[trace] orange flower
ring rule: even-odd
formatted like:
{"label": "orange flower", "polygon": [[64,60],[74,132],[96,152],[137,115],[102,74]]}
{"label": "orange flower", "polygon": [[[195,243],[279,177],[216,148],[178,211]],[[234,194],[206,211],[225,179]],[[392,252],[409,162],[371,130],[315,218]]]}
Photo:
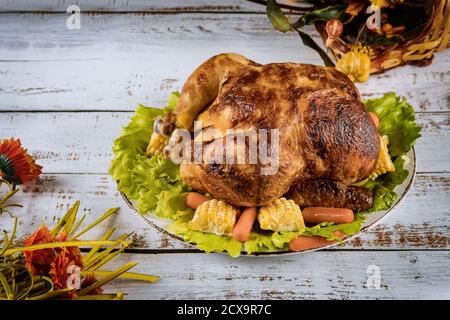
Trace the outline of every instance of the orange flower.
{"label": "orange flower", "polygon": [[[81,288],[85,288],[89,286],[95,282],[97,280],[93,274],[89,274],[83,279],[81,284]],[[87,293],[91,295],[96,295],[101,294],[103,293],[103,289],[100,287],[97,288]]]}
{"label": "orange flower", "polygon": [[[79,249],[75,251],[67,250],[66,249],[75,247],[68,247],[66,248],[57,248],[59,251],[54,260],[50,265],[49,275],[52,281],[53,285],[55,289],[64,289],[68,287],[68,282],[69,278],[73,273],[69,271],[69,267],[75,265],[82,268],[81,255],[79,255]],[[74,290],[67,292],[65,296],[68,298],[73,298],[77,297],[75,288]],[[78,255],[74,255],[71,253],[78,251]],[[81,279],[78,280],[81,281]]]}
{"label": "orange flower", "polygon": [[38,178],[41,172],[42,167],[36,164],[34,159],[27,153],[27,149],[22,149],[20,139],[15,140],[12,138],[10,139],[4,139],[0,140],[0,177],[14,184],[27,184],[29,182]]}
{"label": "orange flower", "polygon": [[[55,253],[54,249],[42,249],[40,250],[31,250],[23,252],[26,266],[34,275],[47,274],[50,268],[50,264],[54,259]],[[48,229],[45,225],[41,225],[33,234],[24,240],[24,246],[30,246],[36,244],[49,243],[54,242],[54,238]]]}
{"label": "orange flower", "polygon": [[[81,253],[79,247],[73,246],[70,247],[58,248],[56,248],[56,249],[58,253],[62,250],[68,256],[70,261],[71,261],[76,265],[80,267],[83,267],[83,265]],[[67,236],[65,233],[61,233],[56,239],[56,241],[61,242],[67,241]]]}
{"label": "orange flower", "polygon": [[[68,247],[59,247],[55,248],[24,251],[24,257],[27,268],[35,275],[42,275],[49,276],[53,283],[54,289],[62,289],[67,288],[67,281],[70,275],[69,268],[71,265],[75,265],[81,268],[83,267],[82,256],[79,248],[74,246]],[[63,242],[67,240],[67,236],[64,232],[55,238],[53,236],[45,225],[41,225],[32,235],[25,239],[24,246],[28,246],[38,244],[57,242]],[[76,297],[75,290],[68,292],[67,297],[70,298]]]}
{"label": "orange flower", "polygon": [[359,12],[363,9],[365,5],[365,1],[357,0],[351,0],[347,1],[349,4],[347,7],[345,12],[353,16],[357,16]]}
{"label": "orange flower", "polygon": [[339,20],[335,19],[332,19],[327,21],[326,26],[327,38],[325,44],[327,48],[331,46],[334,40],[338,38],[342,33],[343,29],[343,25]]}
{"label": "orange flower", "polygon": [[57,255],[54,260],[50,265],[50,269],[49,274],[52,280],[55,289],[62,289],[67,287],[67,280],[70,275],[67,271],[69,266],[75,263],[71,262],[68,255],[67,256],[63,250],[62,252]]}

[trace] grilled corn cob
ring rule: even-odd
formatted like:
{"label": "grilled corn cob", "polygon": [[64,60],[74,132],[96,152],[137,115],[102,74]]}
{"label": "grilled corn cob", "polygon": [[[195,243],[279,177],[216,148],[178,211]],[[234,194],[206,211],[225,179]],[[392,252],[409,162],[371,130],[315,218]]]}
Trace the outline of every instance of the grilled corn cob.
{"label": "grilled corn cob", "polygon": [[162,152],[164,148],[167,144],[169,140],[169,137],[153,132],[151,136],[151,138],[146,150],[146,155],[151,156],[156,155],[162,153]]}
{"label": "grilled corn cob", "polygon": [[368,178],[373,180],[375,179],[379,176],[386,173],[395,171],[395,168],[388,151],[387,145],[389,144],[389,140],[387,135],[383,135],[385,136],[380,137],[380,152],[378,161],[374,171],[372,173]]}
{"label": "grilled corn cob", "polygon": [[224,235],[231,236],[236,220],[236,209],[232,206],[220,200],[212,199],[201,204],[196,210],[193,219],[188,224],[188,228],[195,231],[199,231],[209,233],[213,233],[217,235]]}
{"label": "grilled corn cob", "polygon": [[285,198],[281,198],[275,200],[269,204],[261,207],[258,215],[258,219],[261,229],[267,230],[278,231],[298,231],[302,230],[305,226],[300,208],[293,200],[288,200]]}

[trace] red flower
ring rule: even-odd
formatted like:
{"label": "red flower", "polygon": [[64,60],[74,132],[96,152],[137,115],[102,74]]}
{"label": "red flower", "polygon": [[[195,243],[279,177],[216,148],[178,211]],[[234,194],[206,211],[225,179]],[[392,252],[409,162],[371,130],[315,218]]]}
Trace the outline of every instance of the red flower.
{"label": "red flower", "polygon": [[[38,250],[31,250],[23,252],[27,268],[35,275],[43,274],[47,274],[50,269],[50,263],[54,260],[55,254],[54,249],[42,249]],[[45,225],[41,225],[33,234],[24,240],[24,246],[30,246],[36,244],[49,243],[55,240],[53,236]]]}
{"label": "red flower", "polygon": [[[81,288],[85,288],[89,286],[95,282],[97,280],[93,274],[88,274],[83,280],[81,284]],[[100,287],[97,288],[87,293],[91,295],[96,295],[101,294],[103,293],[103,289]]]}
{"label": "red flower", "polygon": [[37,179],[41,173],[42,167],[36,164],[34,159],[27,153],[27,149],[22,149],[20,139],[15,140],[12,138],[10,139],[4,139],[0,140],[0,177],[14,184],[27,184],[31,181]]}
{"label": "red flower", "polygon": [[[73,246],[70,247],[59,248],[55,248],[58,252],[62,250],[63,250],[65,254],[69,257],[69,260],[73,262],[76,266],[83,267],[83,265],[81,253],[79,247]],[[67,241],[67,236],[65,233],[61,233],[56,239],[56,241],[61,242]]]}
{"label": "red flower", "polygon": [[[26,263],[26,267],[35,275],[42,275],[49,276],[53,283],[54,289],[62,289],[67,288],[67,284],[70,276],[74,273],[70,271],[69,267],[73,265],[77,266],[81,269],[83,265],[81,253],[79,248],[74,246],[68,247],[59,247],[47,249],[31,250],[24,250],[24,258]],[[63,242],[67,240],[67,236],[64,232],[55,238],[53,236],[45,225],[41,225],[35,232],[24,241],[24,246],[30,246],[36,244],[59,242]],[[74,290],[67,293],[66,298],[72,298],[76,297],[76,291]]]}
{"label": "red flower", "polygon": [[[80,272],[82,267],[81,256],[77,257],[72,255],[69,250],[65,250],[66,248],[58,248],[58,250],[61,249],[54,260],[50,265],[49,275],[52,281],[53,285],[56,290],[68,288],[69,277],[73,276],[80,277],[77,281],[81,281],[80,273],[74,272],[74,269],[70,270],[70,266],[78,265]],[[65,294],[65,297],[70,298],[75,298],[77,295],[75,290],[79,288],[74,288],[74,290],[70,291]],[[74,247],[67,247],[72,248]]]}
{"label": "red flower", "polygon": [[49,274],[52,280],[55,289],[62,289],[67,287],[67,280],[70,275],[67,271],[69,266],[74,264],[70,260],[68,256],[63,251],[56,256],[54,260],[50,265],[50,269]]}

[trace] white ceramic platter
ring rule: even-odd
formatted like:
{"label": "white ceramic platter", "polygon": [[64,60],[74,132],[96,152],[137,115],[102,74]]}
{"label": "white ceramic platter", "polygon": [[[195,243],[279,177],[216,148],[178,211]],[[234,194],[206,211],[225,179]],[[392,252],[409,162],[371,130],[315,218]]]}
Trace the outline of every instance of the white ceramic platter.
{"label": "white ceramic platter", "polygon": [[[416,169],[416,157],[414,149],[413,147],[408,153],[409,163],[405,164],[405,168],[409,172],[408,176],[402,184],[396,187],[395,191],[398,196],[395,202],[390,209],[386,210],[378,211],[366,215],[366,219],[359,233],[354,234],[345,238],[344,241],[345,242],[363,233],[372,228],[389,215],[393,213],[400,203],[406,196],[412,185],[414,180]],[[125,194],[121,193],[122,196],[127,204],[131,209],[133,213],[137,215],[143,222],[165,234],[180,241],[184,241],[181,237],[168,231],[168,227],[173,221],[169,219],[159,217],[151,213],[144,215],[140,214],[134,204],[134,201],[127,198]],[[325,249],[338,245],[340,243],[335,243],[319,248],[299,252],[281,251],[259,253],[251,254],[254,256],[259,256],[287,254],[296,254]]]}

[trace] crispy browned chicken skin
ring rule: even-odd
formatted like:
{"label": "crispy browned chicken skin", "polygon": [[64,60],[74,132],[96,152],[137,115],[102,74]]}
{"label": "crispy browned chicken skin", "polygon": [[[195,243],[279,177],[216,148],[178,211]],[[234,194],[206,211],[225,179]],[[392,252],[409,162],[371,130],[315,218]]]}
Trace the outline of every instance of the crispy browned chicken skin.
{"label": "crispy browned chicken skin", "polygon": [[176,127],[192,129],[193,120],[201,120],[204,128],[214,128],[220,130],[222,137],[215,137],[203,145],[205,150],[213,153],[223,146],[220,142],[224,139],[226,129],[279,129],[279,169],[274,175],[261,175],[262,164],[208,164],[206,158],[202,164],[181,164],[181,178],[193,188],[203,192],[208,192],[214,197],[235,205],[249,206],[262,205],[282,196],[290,190],[292,198],[297,199],[296,193],[302,194],[302,188],[293,188],[298,184],[316,179],[335,181],[345,186],[367,178],[373,170],[377,161],[380,147],[378,133],[370,117],[361,103],[359,94],[353,83],[343,74],[334,69],[305,64],[281,63],[260,65],[238,54],[221,54],[211,58],[197,68],[185,83],[175,112],[166,119],[174,119]]}

